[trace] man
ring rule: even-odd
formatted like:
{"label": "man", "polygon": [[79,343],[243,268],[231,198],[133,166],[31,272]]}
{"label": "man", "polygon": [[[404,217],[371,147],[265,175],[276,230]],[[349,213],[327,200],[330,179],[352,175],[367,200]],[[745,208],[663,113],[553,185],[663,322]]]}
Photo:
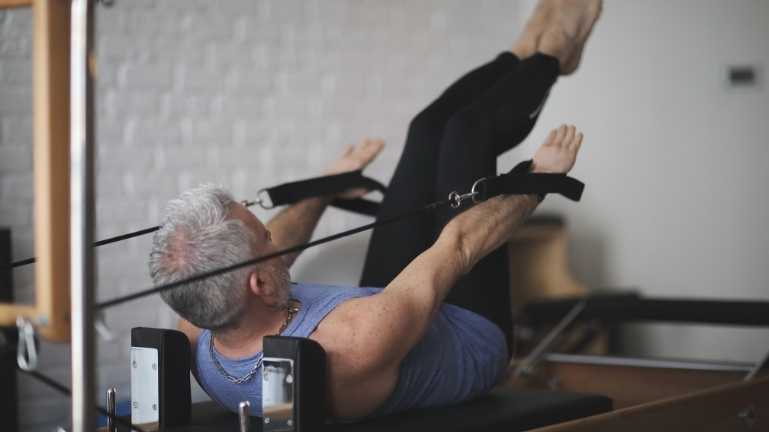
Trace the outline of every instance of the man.
{"label": "man", "polygon": [[[240,401],[250,400],[258,415],[261,404],[260,379],[263,336],[279,334],[308,337],[320,343],[328,354],[329,414],[338,419],[354,419],[417,407],[457,402],[485,393],[502,378],[508,359],[507,343],[512,329],[504,245],[521,222],[535,209],[542,196],[497,196],[462,212],[450,209],[374,230],[363,270],[362,285],[386,288],[349,288],[290,283],[288,269],[297,255],[278,257],[255,266],[164,292],[163,299],[183,317],[180,326],[192,342],[195,377],[213,399],[235,412]],[[600,0],[542,0],[513,49],[462,77],[411,122],[406,145],[378,217],[385,218],[445,197],[451,191],[467,191],[475,180],[496,173],[496,156],[520,142],[530,131],[557,75],[575,71],[585,42],[600,12]],[[307,242],[330,197],[308,199],[284,210],[265,225],[222,190],[204,185],[170,202],[162,228],[155,236],[149,269],[156,284],[168,282]],[[533,172],[567,173],[573,166],[583,138],[572,125],[554,129],[533,157]],[[335,173],[364,168],[382,149],[382,141],[367,140],[346,152],[327,172]],[[347,197],[361,194],[351,190]]]}

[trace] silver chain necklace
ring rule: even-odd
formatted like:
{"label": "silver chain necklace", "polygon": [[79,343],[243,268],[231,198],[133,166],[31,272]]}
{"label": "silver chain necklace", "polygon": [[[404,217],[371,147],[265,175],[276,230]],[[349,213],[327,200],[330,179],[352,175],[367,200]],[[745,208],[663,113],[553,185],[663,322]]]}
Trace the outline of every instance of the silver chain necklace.
{"label": "silver chain necklace", "polygon": [[[242,384],[251,380],[262,365],[262,353],[260,352],[257,360],[249,372],[245,375],[240,377],[236,377],[228,373],[217,359],[214,350],[214,338],[212,332],[209,344],[209,353],[212,361],[221,375],[229,381],[235,384]],[[299,306],[293,305],[294,302],[298,303],[298,301],[292,298],[286,307],[287,315],[286,319],[279,330],[276,335],[279,336],[288,326],[296,314],[299,310]]]}

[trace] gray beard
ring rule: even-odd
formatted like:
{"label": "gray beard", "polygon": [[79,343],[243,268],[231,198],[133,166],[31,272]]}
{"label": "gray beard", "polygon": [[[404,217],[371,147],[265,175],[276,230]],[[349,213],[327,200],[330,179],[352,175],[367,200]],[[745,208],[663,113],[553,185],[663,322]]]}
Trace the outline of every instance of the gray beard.
{"label": "gray beard", "polygon": [[277,306],[280,308],[286,308],[289,304],[291,291],[290,290],[290,274],[286,265],[281,260],[273,266],[273,272],[274,282],[277,289],[278,301]]}

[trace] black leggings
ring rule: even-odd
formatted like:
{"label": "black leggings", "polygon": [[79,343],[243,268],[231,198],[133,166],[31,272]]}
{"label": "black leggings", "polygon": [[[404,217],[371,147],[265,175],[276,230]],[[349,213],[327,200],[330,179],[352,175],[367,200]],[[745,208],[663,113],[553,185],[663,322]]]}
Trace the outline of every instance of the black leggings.
{"label": "black leggings", "polygon": [[[404,149],[388,188],[377,218],[384,219],[421,207],[433,201],[444,200],[451,191],[467,192],[478,178],[497,174],[497,156],[521,142],[532,129],[550,88],[558,76],[558,60],[540,53],[522,60],[508,52],[468,73],[453,84],[437,99],[415,117],[410,124]],[[462,210],[446,209],[375,229],[370,241],[361,278],[361,286],[385,286],[417,256],[433,244],[445,224]],[[445,301],[475,312],[500,326],[510,344],[512,327],[507,249],[501,247],[483,259],[453,287]]]}

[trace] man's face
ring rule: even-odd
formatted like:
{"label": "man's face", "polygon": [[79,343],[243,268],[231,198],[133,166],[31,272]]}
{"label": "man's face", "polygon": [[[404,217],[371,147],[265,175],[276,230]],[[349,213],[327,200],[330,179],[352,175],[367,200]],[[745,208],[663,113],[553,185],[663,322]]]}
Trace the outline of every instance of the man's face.
{"label": "man's face", "polygon": [[[260,220],[244,206],[239,203],[233,203],[230,210],[231,217],[241,220],[254,234],[255,242],[254,246],[255,256],[260,256],[275,252],[279,249],[272,241],[271,234]],[[269,269],[268,274],[264,282],[272,285],[275,289],[278,299],[278,306],[284,306],[287,304],[290,292],[289,288],[290,280],[290,275],[287,267],[284,261],[281,257],[276,257],[261,264],[262,268]]]}

